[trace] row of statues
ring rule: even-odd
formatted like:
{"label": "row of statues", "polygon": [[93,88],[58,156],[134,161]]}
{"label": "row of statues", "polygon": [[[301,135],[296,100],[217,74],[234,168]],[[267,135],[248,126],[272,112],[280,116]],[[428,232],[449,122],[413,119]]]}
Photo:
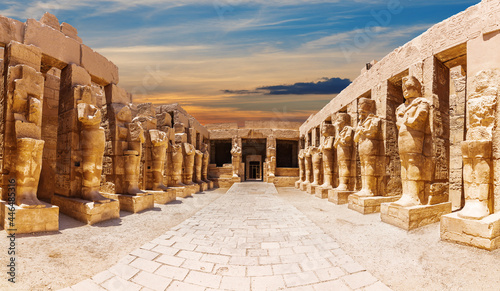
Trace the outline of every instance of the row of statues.
{"label": "row of statues", "polygon": [[[382,152],[383,141],[381,126],[382,121],[376,114],[375,101],[368,98],[359,98],[358,103],[358,124],[355,129],[350,126],[351,116],[346,113],[336,113],[334,124],[322,122],[321,129],[323,140],[319,147],[313,146],[306,134],[306,147],[299,152],[299,182],[305,185],[320,186],[321,176],[324,182],[320,187],[342,191],[353,191],[355,186],[351,168],[354,160],[353,143],[357,143],[361,174],[361,189],[354,194],[361,197],[381,196],[379,183],[382,172],[379,165],[385,158]],[[475,92],[471,94],[467,103],[467,129],[466,140],[462,142],[462,152],[464,167],[464,179],[465,205],[458,215],[470,219],[480,219],[490,215],[492,179],[492,132],[494,124],[496,100],[498,93],[497,87],[490,81],[494,79],[492,71],[482,71],[476,77]],[[404,207],[432,204],[426,192],[426,183],[432,183],[433,163],[429,148],[430,132],[429,118],[431,109],[430,102],[422,96],[422,86],[417,78],[411,76],[403,78],[402,86],[405,102],[396,109],[396,126],[398,130],[398,146],[401,165],[401,177],[402,191],[400,199],[392,203]],[[332,180],[335,150],[338,168],[338,186],[334,189]]]}

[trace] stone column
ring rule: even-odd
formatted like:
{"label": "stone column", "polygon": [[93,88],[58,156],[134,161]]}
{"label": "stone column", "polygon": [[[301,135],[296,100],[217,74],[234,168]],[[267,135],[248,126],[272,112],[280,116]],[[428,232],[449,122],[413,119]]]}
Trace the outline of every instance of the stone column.
{"label": "stone column", "polygon": [[273,183],[274,181],[276,169],[276,141],[275,137],[272,135],[267,138],[267,149],[266,153],[267,157],[267,163],[268,167],[267,174],[267,178],[269,183]]}
{"label": "stone column", "polygon": [[183,143],[182,145],[184,160],[183,174],[184,176],[183,183],[187,185],[193,185],[193,177],[195,160],[196,150],[194,146],[192,144],[188,143]]}
{"label": "stone column", "polygon": [[32,46],[26,46],[16,42],[11,42],[6,49],[5,80],[3,91],[3,115],[5,119],[3,123],[3,173],[8,173],[3,175],[3,200],[8,201],[8,193],[9,181],[15,178],[15,204],[22,208],[43,208],[47,206],[38,200],[37,195],[38,183],[41,171],[44,142],[41,138],[41,128],[44,86],[44,78],[40,70],[42,53],[40,49]]}
{"label": "stone column", "polygon": [[296,188],[300,188],[300,186],[305,180],[305,150],[300,148],[298,157],[299,169],[299,179],[300,180],[296,181],[295,186]]}
{"label": "stone column", "polygon": [[323,165],[323,170],[322,168],[323,176],[323,184],[320,186],[325,189],[333,189],[333,175],[334,169],[333,171],[334,161],[334,151],[335,129],[333,125],[331,124],[322,123],[321,128],[321,133],[323,137],[323,141],[319,149],[322,153]]}
{"label": "stone column", "polygon": [[354,187],[354,182],[352,179],[351,169],[352,153],[353,145],[354,129],[350,125],[350,116],[346,113],[338,113],[337,117],[334,125],[337,132],[335,137],[334,146],[337,151],[337,159],[339,167],[339,185],[334,189],[340,191],[352,191]]}
{"label": "stone column", "polygon": [[203,154],[201,151],[197,150],[196,149],[195,156],[195,176],[193,177],[193,181],[198,184],[204,183],[203,182],[202,177],[203,159]]}
{"label": "stone column", "polygon": [[209,183],[212,181],[208,180],[208,167],[210,158],[209,147],[206,143],[203,143],[202,146],[203,159],[202,162],[202,177],[201,179],[205,182]]}
{"label": "stone column", "polygon": [[374,113],[376,109],[374,101],[366,98],[361,98],[358,105],[359,123],[356,129],[354,140],[358,145],[361,164],[361,171],[362,189],[355,194],[361,197],[366,196],[378,196],[378,181],[377,177],[381,174],[377,170],[377,159],[380,158],[380,120]]}
{"label": "stone column", "polygon": [[236,135],[233,139],[232,144],[233,146],[231,150],[232,159],[233,177],[234,178],[239,178],[240,176],[239,170],[241,162],[242,153],[242,149],[239,142],[239,139]]}
{"label": "stone column", "polygon": [[152,171],[153,177],[152,190],[161,190],[165,191],[169,188],[163,184],[164,176],[164,166],[166,158],[166,153],[169,143],[169,141],[167,133],[157,130],[151,129],[149,132],[150,139],[152,143]]}

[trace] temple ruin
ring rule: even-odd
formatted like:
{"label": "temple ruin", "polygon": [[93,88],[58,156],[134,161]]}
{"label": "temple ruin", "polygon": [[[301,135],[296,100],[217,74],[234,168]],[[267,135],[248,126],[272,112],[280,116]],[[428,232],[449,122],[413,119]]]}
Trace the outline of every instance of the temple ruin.
{"label": "temple ruin", "polygon": [[[153,208],[154,203],[165,203],[216,187],[227,188],[242,181],[259,181],[272,183],[277,187],[295,187],[305,192],[364,214],[380,213],[381,220],[407,231],[433,223],[440,223],[441,239],[490,250],[500,247],[500,129],[500,111],[497,107],[500,73],[500,1],[484,1],[436,25],[379,61],[372,61],[351,84],[322,109],[302,124],[282,121],[248,121],[242,126],[235,123],[202,125],[177,104],[158,105],[134,103],[133,96],[119,86],[118,68],[104,57],[82,43],[75,28],[47,13],[39,21],[30,19],[24,23],[0,16],[0,45],[4,48],[1,62],[0,133],[1,197],[0,220],[5,231],[20,233],[58,231],[59,212],[89,224],[120,217],[120,209],[134,213]],[[10,204],[16,209],[16,230],[8,226]],[[16,194],[15,201],[8,198],[13,188]]]}

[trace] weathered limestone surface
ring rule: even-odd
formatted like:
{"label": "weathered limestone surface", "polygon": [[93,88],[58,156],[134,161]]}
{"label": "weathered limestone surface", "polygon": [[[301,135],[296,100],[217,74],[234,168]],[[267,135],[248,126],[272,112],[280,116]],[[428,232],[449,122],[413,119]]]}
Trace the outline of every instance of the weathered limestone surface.
{"label": "weathered limestone surface", "polygon": [[322,154],[322,164],[323,166],[322,171],[323,183],[315,191],[316,196],[322,199],[328,198],[328,191],[333,189],[334,179],[333,175],[334,173],[334,156],[335,127],[331,124],[323,123],[321,127],[321,133],[323,140],[319,148]]}
{"label": "weathered limestone surface", "polygon": [[120,205],[117,200],[111,200],[107,203],[92,202],[87,200],[83,200],[78,198],[66,197],[58,195],[54,195],[52,199],[52,203],[59,206],[61,212],[66,214],[84,223],[91,225],[102,221],[119,218]]}

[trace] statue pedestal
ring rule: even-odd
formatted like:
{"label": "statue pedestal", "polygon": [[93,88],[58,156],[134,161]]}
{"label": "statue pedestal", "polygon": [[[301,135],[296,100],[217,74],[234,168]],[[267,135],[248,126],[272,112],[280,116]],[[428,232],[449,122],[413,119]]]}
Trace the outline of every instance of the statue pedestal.
{"label": "statue pedestal", "polygon": [[391,202],[397,201],[401,196],[392,196],[388,197],[380,196],[368,196],[370,197],[358,196],[357,194],[353,194],[348,196],[348,208],[356,211],[360,213],[365,214],[377,213],[381,211],[381,204]]}
{"label": "statue pedestal", "polygon": [[187,196],[191,196],[196,193],[200,192],[200,188],[199,184],[190,184],[192,185],[187,185],[186,187],[188,194]]}
{"label": "statue pedestal", "polygon": [[500,247],[500,213],[496,213],[479,220],[468,219],[460,218],[457,213],[450,213],[441,217],[440,231],[441,229],[441,239],[445,241],[453,242],[488,250],[494,250]]}
{"label": "statue pedestal", "polygon": [[154,198],[154,203],[159,204],[166,204],[172,201],[176,200],[176,191],[173,189],[170,188],[166,190],[168,191],[152,191],[148,190],[148,193],[153,194]]}
{"label": "statue pedestal", "polygon": [[200,192],[204,192],[204,191],[208,190],[208,184],[205,182],[200,182],[199,184],[200,188]]}
{"label": "statue pedestal", "polygon": [[299,189],[302,191],[307,191],[307,187],[309,185],[303,182],[301,183],[300,184]]}
{"label": "statue pedestal", "polygon": [[189,189],[186,187],[171,187],[175,192],[176,193],[176,197],[183,198],[190,196]]}
{"label": "statue pedestal", "polygon": [[316,189],[319,188],[319,185],[313,186],[312,184],[308,184],[310,185],[307,185],[306,190],[307,193],[313,195],[316,193]]}
{"label": "statue pedestal", "polygon": [[116,200],[104,203],[96,203],[89,201],[76,198],[72,198],[58,195],[53,195],[51,202],[52,203],[59,206],[61,212],[77,220],[90,225],[100,222],[120,217],[120,203]]}
{"label": "statue pedestal", "polygon": [[381,219],[382,221],[406,230],[410,230],[440,221],[441,216],[451,213],[451,202],[442,203],[433,205],[423,205],[408,207],[404,207],[390,203],[384,203],[381,207]]}
{"label": "statue pedestal", "polygon": [[213,189],[214,187],[214,182],[213,181],[209,181],[208,183],[207,181],[208,187],[208,189]]}
{"label": "statue pedestal", "polygon": [[325,199],[328,198],[329,192],[330,191],[334,189],[329,187],[328,188],[318,187],[315,190],[315,196],[321,199]]}
{"label": "statue pedestal", "polygon": [[303,182],[297,181],[295,183],[295,188],[300,189],[300,187]]}
{"label": "statue pedestal", "polygon": [[346,191],[334,190],[334,189],[328,191],[328,201],[333,203],[337,205],[341,205],[349,203],[348,202],[348,197],[353,194],[357,192],[355,191]]}
{"label": "statue pedestal", "polygon": [[118,194],[100,193],[105,197],[111,199],[118,200],[120,205],[120,210],[122,210],[133,213],[137,213],[144,210],[150,209],[154,207],[154,195],[149,193],[137,195]]}
{"label": "statue pedestal", "polygon": [[[5,201],[0,201],[0,218],[2,228],[9,233],[21,234],[39,232],[53,232],[59,230],[59,207],[43,202],[41,202],[47,206],[44,208],[22,208],[14,204],[15,213],[13,221],[8,219],[10,218],[9,212],[10,205]],[[11,228],[11,221],[15,224]]]}

